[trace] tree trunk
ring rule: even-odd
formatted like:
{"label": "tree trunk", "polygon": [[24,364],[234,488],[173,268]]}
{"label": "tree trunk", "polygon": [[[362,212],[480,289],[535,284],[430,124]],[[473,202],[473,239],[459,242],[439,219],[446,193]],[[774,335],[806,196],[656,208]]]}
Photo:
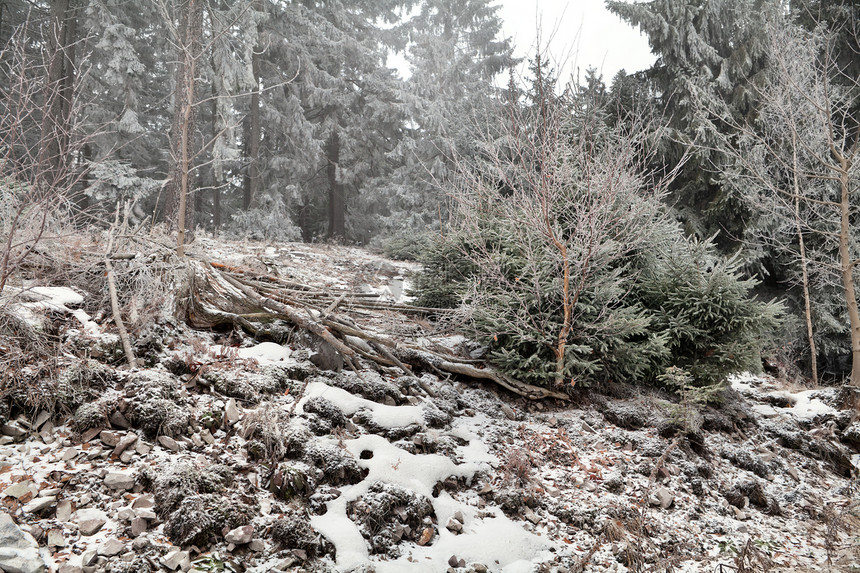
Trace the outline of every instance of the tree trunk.
{"label": "tree trunk", "polygon": [[810,349],[810,354],[812,383],[817,386],[818,382],[817,349],[815,341],[811,311],[811,302],[809,284],[808,264],[800,214],[800,202],[801,198],[799,181],[800,173],[797,150],[797,133],[792,130],[793,176],[795,221],[798,240],[802,279],[802,285],[804,301],[804,313],[807,331],[807,336]]}
{"label": "tree trunk", "polygon": [[251,94],[249,117],[246,127],[246,155],[248,163],[244,184],[243,207],[246,210],[256,207],[258,203],[258,197],[260,185],[260,173],[259,156],[261,132],[260,105],[260,93],[259,56],[256,47],[252,57],[252,66],[255,83],[255,87]]}
{"label": "tree trunk", "polygon": [[176,91],[171,133],[171,165],[165,213],[165,218],[169,228],[177,230],[177,253],[183,256],[187,229],[193,229],[193,201],[188,200],[193,187],[194,129],[197,67],[202,50],[202,0],[185,0],[180,2],[179,10],[180,14],[179,35],[177,39],[179,64],[176,73]]}
{"label": "tree trunk", "polygon": [[75,76],[75,41],[77,22],[75,0],[52,0],[51,5],[51,14],[47,41],[48,49],[46,65],[47,73],[44,101],[45,114],[42,119],[42,128],[39,164],[41,184],[47,189],[56,189],[62,187],[63,181],[67,175],[71,114]]}
{"label": "tree trunk", "polygon": [[345,198],[343,185],[337,181],[337,171],[339,159],[340,147],[339,136],[336,127],[331,133],[326,146],[328,190],[328,238],[338,238],[342,239],[345,235]]}
{"label": "tree trunk", "polygon": [[860,314],[857,301],[853,275],[854,263],[851,257],[850,244],[852,233],[852,228],[850,218],[850,172],[851,164],[846,157],[840,154],[837,158],[841,165],[840,177],[840,217],[839,250],[841,274],[849,318],[852,361],[851,382],[852,386],[860,386]]}

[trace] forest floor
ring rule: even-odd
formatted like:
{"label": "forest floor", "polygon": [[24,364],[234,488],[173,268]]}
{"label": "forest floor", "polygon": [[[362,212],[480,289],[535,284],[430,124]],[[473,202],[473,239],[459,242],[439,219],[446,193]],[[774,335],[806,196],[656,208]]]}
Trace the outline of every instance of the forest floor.
{"label": "forest floor", "polygon": [[[3,302],[0,353],[4,369],[4,408],[0,412],[0,571],[16,572],[291,571],[417,572],[860,571],[860,510],[858,492],[860,424],[843,388],[801,388],[769,376],[739,375],[722,404],[697,409],[662,391],[618,383],[580,390],[569,400],[528,400],[492,383],[413,367],[413,375],[357,359],[354,371],[328,356],[320,341],[300,329],[275,325],[253,336],[239,328],[193,329],[180,317],[123,294],[138,366],[127,368],[98,271],[79,281],[69,272],[46,273],[43,264],[20,275]],[[440,324],[398,309],[415,263],[388,260],[362,249],[323,245],[233,243],[198,237],[190,257],[335,293],[361,293],[390,307],[340,306],[362,330],[479,363],[482,349],[457,332],[454,320]],[[146,292],[118,262],[121,284]],[[72,247],[83,253],[104,250],[83,240]],[[46,360],[44,338],[55,356]],[[182,309],[181,299],[166,306]]]}

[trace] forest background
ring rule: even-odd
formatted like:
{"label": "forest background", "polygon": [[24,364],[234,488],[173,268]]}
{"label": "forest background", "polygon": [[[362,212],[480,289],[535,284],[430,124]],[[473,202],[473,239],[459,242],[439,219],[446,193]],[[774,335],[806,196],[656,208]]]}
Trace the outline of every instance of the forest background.
{"label": "forest background", "polygon": [[[521,78],[495,6],[488,0],[273,1],[269,0],[52,0],[1,0],[0,19],[0,214],[5,241],[0,270],[0,290],[35,243],[59,221],[81,228],[105,228],[124,207],[134,225],[163,225],[176,233],[179,253],[197,230],[266,241],[341,241],[381,247],[394,256],[420,256],[430,272],[419,279],[419,303],[468,307],[467,317],[505,371],[537,384],[563,386],[612,376],[701,386],[719,382],[728,371],[757,366],[762,350],[799,375],[860,383],[860,319],[856,304],[858,136],[860,101],[857,8],[852,2],[737,0],[655,0],[643,3],[606,2],[610,10],[646,34],[658,61],[648,70],[603,79],[594,68],[575,78],[558,78],[549,55],[536,51]],[[407,79],[388,65],[395,53],[409,64]]]}

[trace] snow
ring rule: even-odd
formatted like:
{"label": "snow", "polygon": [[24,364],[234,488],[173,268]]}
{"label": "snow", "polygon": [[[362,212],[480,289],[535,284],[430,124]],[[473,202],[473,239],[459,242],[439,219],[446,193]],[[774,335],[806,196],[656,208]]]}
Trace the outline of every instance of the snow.
{"label": "snow", "polygon": [[271,342],[264,342],[252,347],[242,348],[238,348],[238,357],[245,359],[255,359],[262,364],[282,364],[290,358],[291,352],[290,348]]}
{"label": "snow", "polygon": [[[344,442],[345,447],[358,459],[363,452],[373,452],[371,459],[359,459],[359,464],[368,470],[368,475],[361,483],[343,489],[343,495],[327,504],[327,511],[324,515],[311,517],[311,525],[335,545],[338,571],[347,571],[370,562],[367,546],[356,525],[347,517],[346,510],[348,504],[365,494],[372,483],[379,481],[398,485],[431,499],[438,522],[438,535],[429,546],[413,546],[395,561],[374,561],[376,573],[396,573],[406,570],[422,573],[436,573],[452,554],[471,563],[477,561],[487,564],[499,564],[490,570],[508,573],[532,572],[536,563],[552,558],[550,541],[530,533],[504,515],[498,507],[489,508],[479,518],[477,508],[464,501],[456,500],[443,490],[436,499],[431,496],[435,484],[452,476],[471,480],[478,471],[489,469],[487,462],[495,457],[489,456],[486,444],[480,443],[467,428],[461,427],[458,432],[464,439],[471,438],[469,444],[458,449],[466,461],[457,465],[448,457],[437,455],[414,455],[391,444],[382,436],[368,434]],[[458,510],[463,514],[465,523],[462,535],[456,535],[443,526]],[[324,384],[317,384],[317,391],[324,390]],[[410,410],[408,406],[390,408]]]}
{"label": "snow", "polygon": [[84,297],[70,288],[66,287],[32,287],[30,290],[45,297],[48,300],[44,301],[58,306],[75,305],[79,305],[83,303]]}
{"label": "snow", "polygon": [[779,415],[784,415],[792,417],[800,421],[809,421],[825,415],[835,415],[837,411],[829,406],[818,397],[822,390],[806,390],[794,392],[786,390],[774,390],[767,392],[761,391],[775,385],[774,381],[765,376],[758,376],[748,373],[743,373],[730,378],[731,388],[747,396],[754,396],[763,394],[792,405],[788,407],[779,407],[766,404],[757,404],[751,407],[757,413],[765,417],[773,417]]}
{"label": "snow", "polygon": [[303,396],[298,405],[298,412],[304,412],[303,407],[305,402],[312,397],[321,396],[330,401],[346,415],[350,416],[361,409],[367,409],[371,411],[375,422],[382,427],[388,429],[407,426],[411,424],[424,424],[423,410],[417,406],[391,406],[377,403],[352,394],[342,389],[333,387],[321,382],[311,382],[306,388]]}

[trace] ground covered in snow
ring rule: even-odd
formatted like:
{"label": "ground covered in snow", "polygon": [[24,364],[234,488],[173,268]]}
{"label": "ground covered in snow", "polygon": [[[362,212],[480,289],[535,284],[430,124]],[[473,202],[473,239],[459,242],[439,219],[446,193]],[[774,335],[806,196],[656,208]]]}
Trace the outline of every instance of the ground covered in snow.
{"label": "ground covered in snow", "polygon": [[[134,336],[140,368],[122,368],[122,352],[111,321],[83,312],[89,293],[54,284],[35,287],[16,301],[18,316],[41,329],[49,316],[52,330],[69,347],[57,381],[41,391],[57,393],[57,409],[25,409],[28,396],[12,395],[0,413],[0,570],[140,573],[156,571],[523,572],[725,571],[860,571],[856,483],[860,426],[845,389],[789,389],[772,377],[737,376],[722,405],[694,410],[658,390],[619,385],[584,390],[571,401],[530,402],[491,385],[416,372],[420,379],[384,370],[323,370],[312,360],[319,347],[297,332],[257,340],[239,331],[194,332],[177,320],[162,317]],[[359,249],[297,245],[260,246],[234,245],[203,239],[198,253],[232,266],[243,266],[321,288],[362,290],[400,303],[412,264],[385,260]],[[463,339],[403,315],[366,310],[365,324],[433,345],[463,346]]]}

